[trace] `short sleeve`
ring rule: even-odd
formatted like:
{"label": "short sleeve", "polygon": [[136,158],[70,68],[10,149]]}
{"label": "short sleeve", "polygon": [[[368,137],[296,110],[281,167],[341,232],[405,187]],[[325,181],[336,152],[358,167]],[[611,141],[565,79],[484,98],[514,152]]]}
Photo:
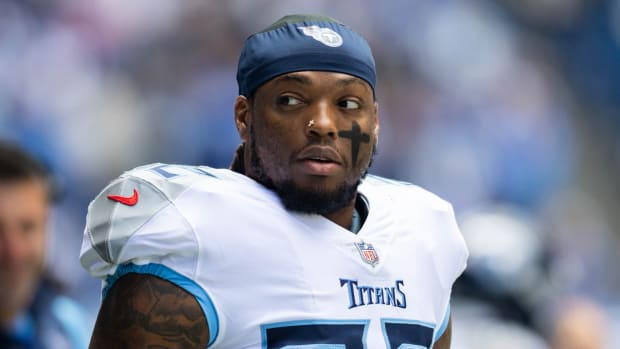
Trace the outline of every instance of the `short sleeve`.
{"label": "short sleeve", "polygon": [[172,182],[157,183],[140,177],[122,176],[104,189],[89,206],[80,257],[81,265],[93,276],[103,280],[103,298],[111,286],[126,273],[137,273],[153,275],[173,283],[193,295],[201,306],[209,327],[210,343],[214,341],[218,333],[218,323],[217,312],[208,294],[195,280],[199,251],[199,243],[193,228],[174,204],[174,199],[186,190],[187,186],[176,186]]}

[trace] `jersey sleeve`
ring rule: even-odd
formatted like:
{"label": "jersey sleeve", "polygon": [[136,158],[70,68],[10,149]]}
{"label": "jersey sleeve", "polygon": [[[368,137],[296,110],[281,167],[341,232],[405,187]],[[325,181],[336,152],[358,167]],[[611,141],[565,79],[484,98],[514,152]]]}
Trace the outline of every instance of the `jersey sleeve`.
{"label": "jersey sleeve", "polygon": [[153,275],[169,281],[184,289],[195,297],[202,308],[208,323],[211,335],[210,343],[214,340],[217,333],[217,321],[215,309],[204,289],[194,281],[198,261],[199,247],[198,240],[191,225],[174,204],[174,199],[183,193],[188,187],[187,183],[170,181],[147,168],[126,173],[108,185],[89,205],[80,257],[81,264],[91,275],[103,280],[103,298],[116,280],[128,273],[139,273]]}
{"label": "jersey sleeve", "polygon": [[463,273],[466,268],[469,253],[463,237],[458,226],[454,211],[452,205],[446,202],[446,208],[438,213],[444,227],[442,236],[435,246],[436,251],[435,256],[436,265],[442,277],[442,282],[445,288],[451,288],[458,277]]}
{"label": "jersey sleeve", "polygon": [[434,210],[434,221],[441,228],[437,230],[437,235],[431,239],[434,263],[440,281],[444,290],[445,296],[439,306],[443,315],[442,320],[435,332],[433,342],[434,343],[444,334],[451,316],[450,313],[450,302],[453,284],[466,268],[469,253],[457,223],[452,205],[445,201],[441,200],[437,210]]}

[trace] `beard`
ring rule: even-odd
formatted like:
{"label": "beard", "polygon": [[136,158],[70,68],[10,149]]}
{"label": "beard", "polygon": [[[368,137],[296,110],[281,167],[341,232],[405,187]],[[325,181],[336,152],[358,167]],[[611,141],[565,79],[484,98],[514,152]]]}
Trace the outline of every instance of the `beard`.
{"label": "beard", "polygon": [[276,182],[266,173],[264,165],[258,153],[255,141],[255,137],[251,137],[250,154],[250,161],[252,177],[260,183],[277,194],[285,208],[291,211],[302,213],[324,215],[333,213],[349,205],[356,196],[358,187],[362,179],[366,176],[376,152],[376,147],[373,147],[373,151],[368,166],[361,173],[360,177],[352,182],[345,182],[337,188],[331,191],[317,187],[313,189],[309,189],[301,188],[291,179]]}

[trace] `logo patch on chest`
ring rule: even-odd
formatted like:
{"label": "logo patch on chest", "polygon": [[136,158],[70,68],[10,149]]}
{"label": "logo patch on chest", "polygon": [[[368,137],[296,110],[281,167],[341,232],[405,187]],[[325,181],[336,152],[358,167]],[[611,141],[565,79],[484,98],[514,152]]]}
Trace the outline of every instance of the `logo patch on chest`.
{"label": "logo patch on chest", "polygon": [[366,243],[362,241],[362,242],[359,243],[355,243],[356,246],[358,250],[363,261],[369,264],[373,267],[379,263],[379,257],[377,253],[377,252],[372,245],[373,244]]}

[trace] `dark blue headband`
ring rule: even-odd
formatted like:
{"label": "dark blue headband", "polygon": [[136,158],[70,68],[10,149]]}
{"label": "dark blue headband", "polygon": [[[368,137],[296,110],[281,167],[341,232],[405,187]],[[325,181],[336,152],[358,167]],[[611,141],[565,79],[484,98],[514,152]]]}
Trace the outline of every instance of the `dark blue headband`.
{"label": "dark blue headband", "polygon": [[252,35],[246,41],[240,56],[237,73],[237,80],[239,88],[239,94],[248,97],[252,95],[256,89],[264,83],[282,74],[298,71],[325,71],[345,73],[365,80],[370,86],[374,93],[376,82],[375,62],[370,48],[365,39],[345,25],[336,22],[317,20],[304,20],[297,23],[290,23]]}

